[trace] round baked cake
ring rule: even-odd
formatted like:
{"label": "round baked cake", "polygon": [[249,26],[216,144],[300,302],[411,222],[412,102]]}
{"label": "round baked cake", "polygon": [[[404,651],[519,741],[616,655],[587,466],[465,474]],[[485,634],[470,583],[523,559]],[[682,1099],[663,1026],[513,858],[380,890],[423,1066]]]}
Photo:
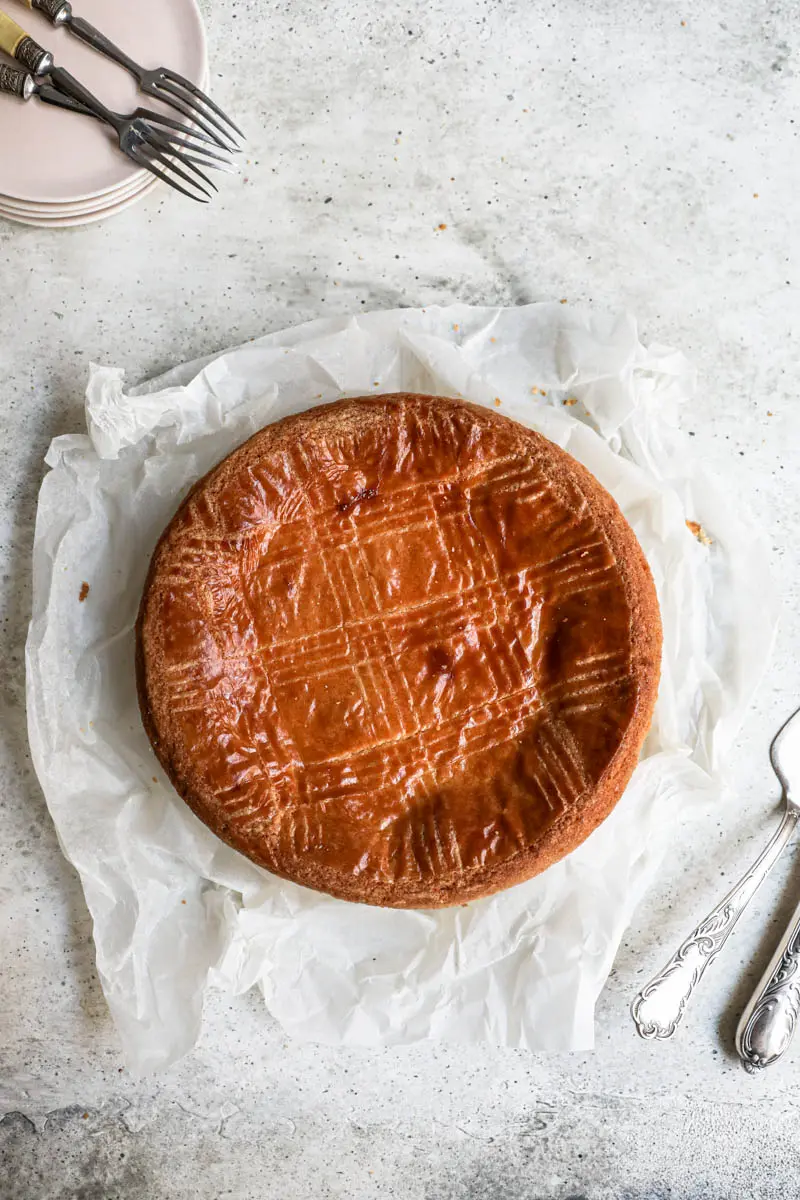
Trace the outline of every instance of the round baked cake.
{"label": "round baked cake", "polygon": [[278,876],[347,900],[396,907],[435,907],[462,903],[530,878],[572,850],[610,813],[632,773],[651,720],[659,676],[661,629],[654,586],[640,545],[613,500],[586,469],[544,437],[488,409],[432,396],[398,394],[341,401],[281,420],[255,435],[194,486],[157,545],[143,597],[137,632],[137,672],[142,715],[155,752],[180,795],[220,838]]}

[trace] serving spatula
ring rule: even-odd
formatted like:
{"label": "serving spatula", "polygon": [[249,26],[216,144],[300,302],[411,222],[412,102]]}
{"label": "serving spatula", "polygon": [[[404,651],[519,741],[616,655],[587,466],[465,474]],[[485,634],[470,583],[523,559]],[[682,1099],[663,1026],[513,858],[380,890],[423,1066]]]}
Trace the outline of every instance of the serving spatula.
{"label": "serving spatula", "polygon": [[[736,1049],[746,1069],[752,1073],[775,1063],[785,1054],[792,1040],[800,1015],[800,905],[790,923],[741,1018],[736,1035]],[[793,795],[800,802],[800,722],[794,720],[782,732],[777,750],[773,755],[773,764],[781,782],[788,805]]]}
{"label": "serving spatula", "polygon": [[[708,966],[716,959],[745,909],[787,845],[800,820],[800,708],[779,731],[770,747],[770,760],[782,786],[783,812],[781,823],[763,852],[739,882],[683,942],[664,967],[636,996],[631,1011],[638,1032],[643,1038],[666,1039],[673,1035],[682,1019],[689,1001]],[[794,941],[800,943],[800,931]]]}

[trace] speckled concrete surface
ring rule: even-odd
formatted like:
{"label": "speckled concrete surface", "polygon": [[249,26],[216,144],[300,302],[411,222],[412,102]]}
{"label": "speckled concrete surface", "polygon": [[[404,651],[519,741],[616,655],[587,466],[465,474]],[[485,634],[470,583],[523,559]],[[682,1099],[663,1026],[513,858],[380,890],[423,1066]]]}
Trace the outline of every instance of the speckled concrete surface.
{"label": "speckled concrete surface", "polygon": [[[796,396],[800,349],[798,0],[712,0],[704,5],[640,0],[414,0],[382,8],[360,0],[218,0],[207,4],[215,92],[252,134],[247,167],[208,211],[160,193],[107,224],[64,233],[0,225],[0,418],[2,570],[0,824],[2,1019],[0,1026],[0,1196],[2,1200],[395,1197],[405,1200],[719,1200],[725,1196],[783,1200],[800,1192],[800,1051],[763,1078],[749,1079],[730,1056],[736,1018],[800,889],[800,862],[787,855],[708,980],[674,1044],[638,1042],[626,1010],[637,985],[750,859],[770,829],[777,793],[765,759],[770,733],[798,700],[800,653],[800,417]],[[554,296],[638,312],[645,339],[677,345],[695,359],[703,386],[686,421],[698,448],[765,530],[786,609],[774,658],[731,763],[729,801],[677,837],[668,866],[637,915],[599,1007],[597,1052],[561,1058],[424,1046],[380,1054],[290,1045],[253,998],[210,1004],[200,1049],[164,1077],[137,1083],[126,1075],[93,968],[90,922],[75,875],[62,858],[26,753],[23,648],[29,605],[28,568],[42,455],[52,435],[78,429],[88,360],[125,364],[134,381],[193,356],[320,314],[458,300],[510,304]],[[235,64],[258,64],[248,79]]]}

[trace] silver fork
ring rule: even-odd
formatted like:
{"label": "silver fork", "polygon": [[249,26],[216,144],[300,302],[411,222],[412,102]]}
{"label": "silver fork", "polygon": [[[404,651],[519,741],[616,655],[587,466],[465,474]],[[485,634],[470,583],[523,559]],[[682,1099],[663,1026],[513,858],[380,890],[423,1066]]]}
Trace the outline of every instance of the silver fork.
{"label": "silver fork", "polygon": [[631,1011],[638,1033],[645,1038],[667,1039],[674,1034],[695,989],[707,968],[719,954],[743,912],[777,861],[798,825],[800,804],[796,803],[789,785],[791,775],[794,788],[800,791],[800,708],[780,729],[770,746],[770,762],[781,784],[784,808],[781,823],[763,852],[739,882],[685,940],[662,970],[644,987],[634,1000]]}
{"label": "silver fork", "polygon": [[[157,128],[148,120],[136,115],[129,116],[113,112],[66,70],[55,66],[52,54],[43,48],[19,25],[0,10],[0,48],[26,67],[35,80],[47,77],[56,90],[91,111],[93,115],[114,129],[118,137],[120,150],[133,161],[188,197],[206,204],[211,197],[204,184],[216,191],[216,187],[200,168],[222,166],[228,161],[201,143],[209,138],[185,126]],[[27,98],[23,88],[22,99]]]}
{"label": "silver fork", "polygon": [[23,0],[46,15],[55,26],[64,25],[77,37],[128,71],[135,78],[141,92],[169,105],[196,124],[215,139],[222,148],[230,151],[238,148],[232,138],[230,130],[244,140],[244,134],[224,112],[193,83],[181,75],[164,67],[148,70],[136,62],[87,21],[75,15],[69,0]]}
{"label": "silver fork", "polygon": [[[101,120],[97,113],[72,99],[42,78],[37,78],[32,74],[5,64],[0,64],[0,91],[15,95],[26,101],[34,97],[45,103]],[[155,110],[138,107],[135,111],[127,115],[130,120],[137,118],[176,132],[186,139],[187,146],[197,141],[205,144],[196,148],[216,162],[221,170],[235,170],[225,157],[216,153],[217,141],[198,131]]]}
{"label": "silver fork", "polygon": [[[136,141],[144,127],[149,130],[148,135],[138,141],[142,153],[151,154],[154,148],[167,155],[189,165],[215,190],[215,186],[198,168],[204,166],[225,170],[232,169],[229,163],[206,144],[197,145],[195,140],[201,138],[204,144],[210,140],[164,115],[140,108],[127,117],[111,113],[122,125],[127,124],[129,133],[120,135]],[[89,107],[61,91],[53,84],[10,66],[0,63],[0,93],[8,93],[26,101],[34,97],[45,103],[105,121],[101,106],[98,101],[94,107]],[[192,198],[207,202],[165,175],[155,162],[140,163],[169,184]],[[163,167],[187,179],[176,163],[163,159]],[[155,125],[163,125],[167,132],[161,135]],[[207,192],[192,180],[193,185],[207,197]],[[91,95],[73,81],[87,97]],[[128,154],[135,161],[141,161],[135,154]]]}
{"label": "silver fork", "polygon": [[[158,129],[147,119],[115,113],[100,101],[65,69],[54,67],[49,73],[51,81],[57,90],[92,111],[94,115],[115,130],[119,141],[120,150],[132,160],[186,196],[202,203],[207,203],[211,198],[208,186],[216,192],[217,188],[201,168],[225,167],[226,160],[208,148],[197,143],[192,130],[187,127]],[[183,180],[184,187],[177,179]]]}

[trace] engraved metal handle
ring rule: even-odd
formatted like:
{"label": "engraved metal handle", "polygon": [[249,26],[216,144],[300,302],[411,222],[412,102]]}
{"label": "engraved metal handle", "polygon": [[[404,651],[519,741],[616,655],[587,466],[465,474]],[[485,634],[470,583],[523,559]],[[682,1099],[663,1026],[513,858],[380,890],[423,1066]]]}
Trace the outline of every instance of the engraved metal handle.
{"label": "engraved metal handle", "polygon": [[778,1061],[790,1046],[800,1014],[800,909],[800,905],[741,1018],[736,1034],[736,1048],[746,1070],[754,1073]]}
{"label": "engraved metal handle", "polygon": [[53,64],[52,55],[38,44],[17,22],[0,11],[0,49],[11,57],[16,59],[34,76],[47,75]]}
{"label": "engraved metal handle", "polygon": [[662,970],[642,989],[633,1002],[631,1012],[639,1034],[644,1038],[666,1039],[674,1034],[692,995],[706,969],[718,955],[743,912],[781,854],[797,825],[800,809],[788,804],[781,823],[767,846],[749,870],[739,882],[686,939]]}
{"label": "engraved metal handle", "polygon": [[31,8],[36,9],[42,12],[51,20],[53,24],[60,24],[65,20],[68,14],[65,10],[71,11],[71,7],[66,0],[22,0]]}
{"label": "engraved metal handle", "polygon": [[5,64],[0,64],[0,92],[14,95],[24,100],[28,100],[34,93],[35,87],[33,77],[27,72],[21,71]]}
{"label": "engraved metal handle", "polygon": [[31,74],[5,64],[0,63],[0,93],[12,94],[26,101],[35,95],[43,102],[80,114],[95,117],[96,113],[57,91],[50,85],[36,81]]}

